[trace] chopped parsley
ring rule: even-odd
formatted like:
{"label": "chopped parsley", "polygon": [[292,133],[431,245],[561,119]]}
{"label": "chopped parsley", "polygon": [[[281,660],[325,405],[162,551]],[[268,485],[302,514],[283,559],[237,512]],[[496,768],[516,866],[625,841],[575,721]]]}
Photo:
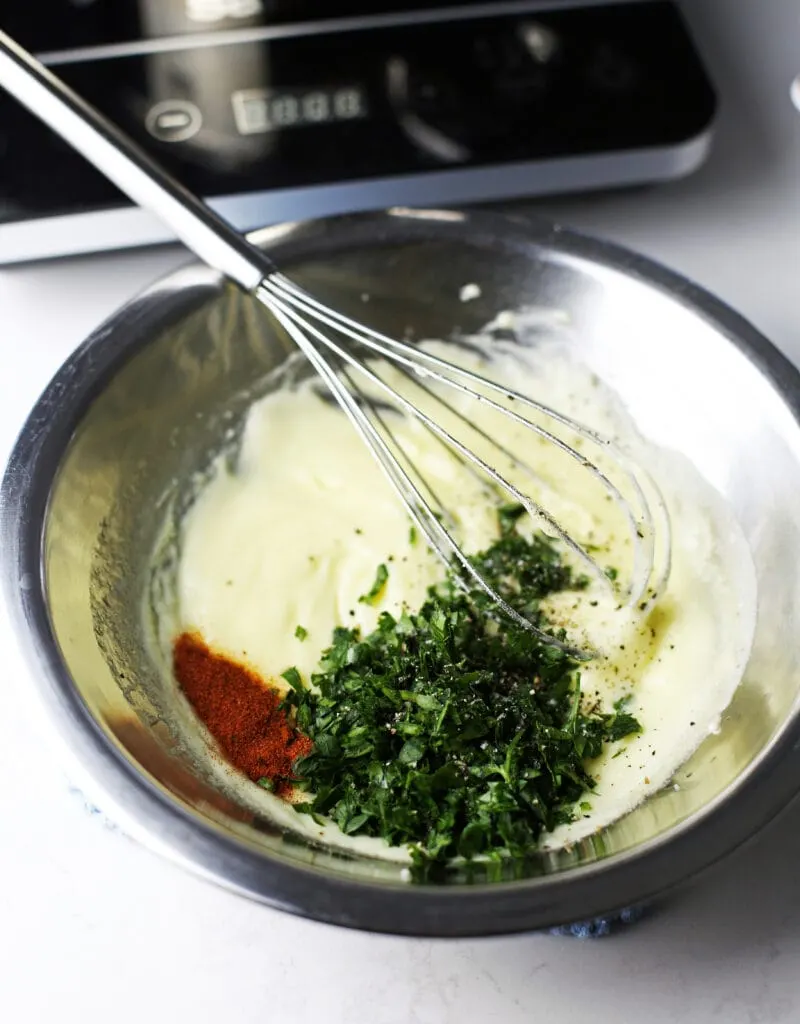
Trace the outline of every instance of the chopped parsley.
{"label": "chopped parsley", "polygon": [[641,730],[639,724],[635,717],[624,709],[630,701],[631,695],[629,694],[613,703],[614,714],[608,716],[607,738],[613,742]]}
{"label": "chopped parsley", "polygon": [[498,510],[498,521],[501,533],[503,535],[508,534],[512,530],[519,519],[525,514],[526,510],[524,506],[517,503],[501,505]]}
{"label": "chopped parsley", "polygon": [[359,598],[360,602],[372,605],[376,604],[382,594],[389,575],[387,566],[382,563],[377,568],[375,579],[370,589],[366,594]]}
{"label": "chopped parsley", "polygon": [[308,630],[301,625],[298,624],[295,630],[294,636],[298,639],[302,641],[306,639],[308,635]]}
{"label": "chopped parsley", "polygon": [[282,673],[282,677],[289,685],[293,690],[302,690],[303,686],[302,679],[299,672],[296,667],[291,667]]}
{"label": "chopped parsley", "polygon": [[[345,834],[379,836],[391,844],[409,846],[417,873],[431,874],[455,858],[522,856],[536,847],[539,837],[587,810],[583,799],[596,785],[587,764],[602,752],[603,746],[641,729],[621,700],[608,715],[581,695],[579,662],[518,624],[490,617],[491,601],[483,592],[469,592],[453,571],[443,583],[431,588],[421,609],[395,617],[384,611],[370,634],[339,626],[307,688],[294,668],[283,674],[292,687],[285,699],[299,729],[313,740],[313,750],[294,765],[309,800],[294,809],[333,820]],[[541,535],[526,538],[516,530],[519,505],[499,509],[500,538],[472,561],[492,586],[541,628],[549,628],[539,605],[550,594],[587,585],[563,563],[553,542]],[[380,594],[389,573],[381,566],[367,601]]]}

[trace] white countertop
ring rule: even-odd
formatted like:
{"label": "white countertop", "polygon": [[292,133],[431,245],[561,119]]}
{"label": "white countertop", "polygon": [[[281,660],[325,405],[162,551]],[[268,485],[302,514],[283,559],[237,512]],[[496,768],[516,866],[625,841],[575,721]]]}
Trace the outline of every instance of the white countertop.
{"label": "white countertop", "polygon": [[[0,734],[0,1020],[21,1024],[148,1020],[268,1024],[280,1020],[358,1024],[447,1024],[451,1022],[632,1021],[743,1024],[800,1020],[800,991],[796,982],[800,947],[800,807],[789,811],[757,840],[645,918],[613,937],[585,942],[539,935],[487,941],[435,942],[368,936],[294,919],[227,894],[165,863],[108,827],[65,790],[57,767],[20,712],[15,686],[26,681],[4,620],[0,619],[3,724]],[[723,113],[719,142],[709,165],[695,178],[661,189],[547,206],[567,222],[630,244],[700,281],[747,315],[791,357],[800,362],[800,118],[788,102],[789,82],[800,67],[800,20],[793,0],[764,0],[775,25],[796,33],[782,60],[743,60],[760,46],[756,27],[718,19],[711,49],[717,75],[739,74]],[[4,458],[29,407],[61,360],[102,318],[156,276],[186,259],[177,249],[166,249],[0,271],[0,339],[5,363],[0,385],[0,457]],[[699,16],[697,30],[708,37],[712,27]],[[703,6],[719,12],[724,0]]]}

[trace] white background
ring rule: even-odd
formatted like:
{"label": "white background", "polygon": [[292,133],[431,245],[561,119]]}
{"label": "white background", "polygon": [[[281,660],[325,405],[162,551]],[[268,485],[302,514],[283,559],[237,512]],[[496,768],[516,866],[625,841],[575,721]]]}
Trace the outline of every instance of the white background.
{"label": "white background", "polygon": [[[0,1020],[21,1024],[44,1022],[228,1021],[264,1024],[281,1020],[388,1024],[557,1021],[757,1023],[800,1020],[800,807],[790,811],[753,843],[657,909],[649,918],[615,937],[587,942],[538,935],[491,941],[428,942],[367,936],[300,921],[235,898],[168,865],[111,829],[66,790],[61,775],[20,710],[14,687],[26,685],[4,619],[0,622]],[[694,278],[737,307],[790,356],[800,362],[800,118],[789,101],[789,84],[800,68],[800,4],[795,0],[698,0],[686,6],[725,95],[718,144],[704,171],[683,183],[619,196],[592,197],[541,207],[570,223],[626,242]],[[4,457],[30,405],[63,358],[100,320],[152,279],[186,258],[177,248],[0,271],[0,454]]]}

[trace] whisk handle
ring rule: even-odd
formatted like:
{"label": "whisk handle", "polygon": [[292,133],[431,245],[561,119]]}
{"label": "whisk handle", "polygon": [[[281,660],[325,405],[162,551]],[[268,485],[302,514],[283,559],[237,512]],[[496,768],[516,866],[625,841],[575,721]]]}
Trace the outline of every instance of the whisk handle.
{"label": "whisk handle", "polygon": [[262,279],[277,270],[270,260],[230,225],[168,173],[135,142],[6,34],[0,31],[0,85],[87,159],[127,196],[159,217],[198,257],[248,290],[254,290]]}

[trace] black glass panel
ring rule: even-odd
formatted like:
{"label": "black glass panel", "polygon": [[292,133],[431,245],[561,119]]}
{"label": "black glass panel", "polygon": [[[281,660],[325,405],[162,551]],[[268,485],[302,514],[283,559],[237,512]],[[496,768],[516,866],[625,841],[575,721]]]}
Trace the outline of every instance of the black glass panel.
{"label": "black glass panel", "polygon": [[[714,110],[714,95],[677,13],[669,3],[639,3],[556,11],[527,18],[508,17],[291,38],[77,63],[58,68],[68,82],[148,147],[194,191],[210,196],[409,174],[456,167],[472,167],[668,145],[692,138],[706,128]],[[0,220],[101,208],[125,201],[104,179],[7,97],[0,97]]]}

